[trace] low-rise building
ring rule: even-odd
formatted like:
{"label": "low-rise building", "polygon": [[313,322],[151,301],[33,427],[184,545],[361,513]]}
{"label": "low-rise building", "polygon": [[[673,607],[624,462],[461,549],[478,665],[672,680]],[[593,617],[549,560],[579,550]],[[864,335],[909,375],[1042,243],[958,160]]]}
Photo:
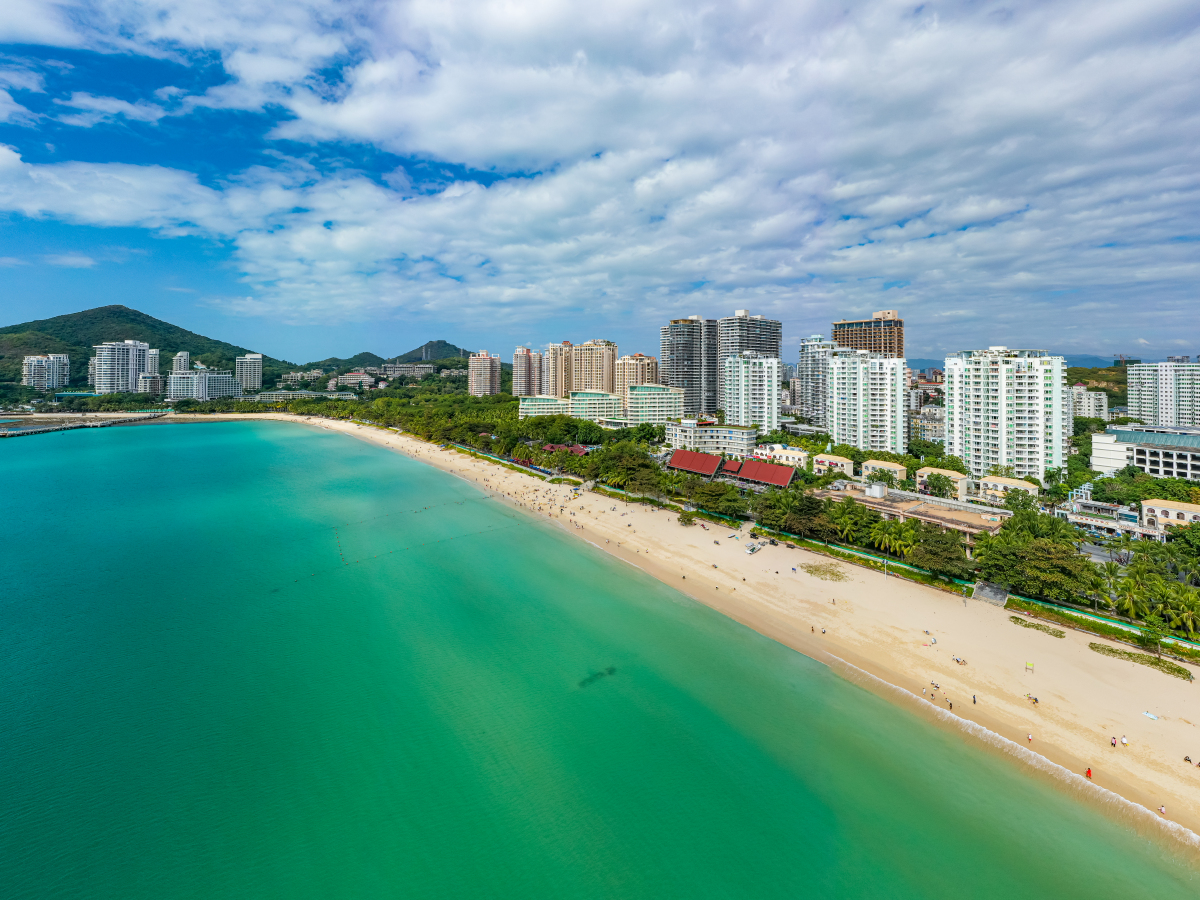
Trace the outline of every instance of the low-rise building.
{"label": "low-rise building", "polygon": [[398,364],[383,364],[382,369],[382,375],[389,377],[409,377],[422,378],[435,374],[436,366],[430,363],[402,363]]}
{"label": "low-rise building", "polygon": [[146,372],[138,375],[137,390],[138,393],[159,395],[165,393],[166,387],[166,382],[163,376],[159,374]]}
{"label": "low-rise building", "polygon": [[904,465],[888,461],[872,460],[867,460],[862,463],[861,472],[863,482],[870,481],[870,476],[878,472],[885,472],[890,473],[896,485],[908,479],[907,469]]}
{"label": "low-rise building", "polygon": [[564,415],[596,422],[607,426],[616,421],[622,421],[623,403],[617,395],[599,391],[572,391],[565,398],[545,395],[519,397],[518,418],[523,419],[535,416]]}
{"label": "low-rise building", "polygon": [[927,405],[915,412],[910,411],[907,415],[907,423],[909,440],[920,440],[930,442],[945,442],[945,411],[944,407],[933,405]]}
{"label": "low-rise building", "polygon": [[684,412],[684,403],[685,393],[683,389],[654,383],[627,384],[625,392],[625,420],[631,425],[645,424],[658,425],[665,425],[668,421],[682,419]]}
{"label": "low-rise building", "polygon": [[1105,432],[1092,435],[1091,468],[1107,475],[1131,465],[1157,477],[1175,477],[1200,481],[1200,427],[1159,427],[1133,424],[1108,427]]}
{"label": "low-rise building", "polygon": [[1154,529],[1161,533],[1164,540],[1168,530],[1173,527],[1180,527],[1200,522],[1200,504],[1154,499],[1142,500],[1141,524],[1148,529]]}
{"label": "low-rise building", "polygon": [[768,444],[756,446],[752,454],[754,458],[772,461],[784,465],[802,469],[807,468],[809,453],[804,449],[783,444]]}
{"label": "low-rise building", "polygon": [[693,418],[684,418],[678,421],[666,422],[666,442],[671,447],[713,454],[744,458],[753,454],[757,432],[757,427],[720,424],[712,420]]}
{"label": "low-rise building", "polygon": [[979,479],[979,486],[980,494],[990,500],[1002,503],[1009,493],[1013,491],[1022,491],[1037,499],[1039,492],[1037,486],[1029,482],[1012,478],[997,476],[985,476]]}
{"label": "low-rise building", "polygon": [[206,401],[238,397],[242,395],[241,385],[231,370],[200,369],[188,371],[172,371],[167,378],[167,399],[174,400],[192,399],[202,402]]}
{"label": "low-rise building", "polygon": [[570,407],[568,398],[544,395],[519,397],[519,405],[518,418],[522,419],[539,416],[562,415],[570,415]]}
{"label": "low-rise building", "polygon": [[813,473],[820,475],[836,472],[847,478],[854,478],[854,465],[853,460],[831,453],[818,453],[813,460]]}
{"label": "low-rise building", "polygon": [[263,392],[253,397],[249,397],[245,399],[263,403],[285,402],[294,400],[313,399],[351,400],[357,399],[356,394],[348,391],[340,392],[332,391],[322,392],[302,390],[276,390]]}
{"label": "low-rise building", "polygon": [[970,476],[955,471],[933,467],[923,467],[916,472],[916,482],[918,491],[923,494],[931,493],[926,480],[930,475],[937,474],[950,479],[954,486],[955,496],[959,501],[966,502],[971,482]]}
{"label": "low-rise building", "polygon": [[362,371],[357,371],[344,374],[335,379],[331,379],[331,383],[336,381],[336,386],[351,386],[360,389],[369,389],[375,387],[375,379],[370,375]]}

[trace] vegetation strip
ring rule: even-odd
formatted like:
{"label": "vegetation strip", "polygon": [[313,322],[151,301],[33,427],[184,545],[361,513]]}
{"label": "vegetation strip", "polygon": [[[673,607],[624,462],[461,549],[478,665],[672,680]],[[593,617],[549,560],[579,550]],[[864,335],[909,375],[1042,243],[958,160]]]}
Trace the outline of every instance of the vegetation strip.
{"label": "vegetation strip", "polygon": [[1031,622],[1019,616],[1014,615],[1009,617],[1010,621],[1022,627],[1040,631],[1059,639],[1067,637],[1065,632],[1040,623]]}
{"label": "vegetation strip", "polygon": [[1189,681],[1195,680],[1193,674],[1187,669],[1166,659],[1146,654],[1123,650],[1094,642],[1087,644],[1091,650],[1109,656],[1129,661],[1157,669],[1167,674]]}

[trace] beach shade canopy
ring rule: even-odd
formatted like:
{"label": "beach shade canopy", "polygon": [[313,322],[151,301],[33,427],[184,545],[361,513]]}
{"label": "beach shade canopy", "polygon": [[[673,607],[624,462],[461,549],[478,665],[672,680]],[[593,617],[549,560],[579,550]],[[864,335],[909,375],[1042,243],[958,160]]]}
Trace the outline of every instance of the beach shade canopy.
{"label": "beach shade canopy", "polygon": [[787,466],[782,466],[755,459],[747,459],[741,466],[737,474],[740,479],[757,483],[783,488],[787,488],[795,475],[795,468]]}
{"label": "beach shade canopy", "polygon": [[685,450],[675,450],[667,464],[667,467],[705,476],[712,476],[718,469],[722,462],[721,457],[714,455]]}

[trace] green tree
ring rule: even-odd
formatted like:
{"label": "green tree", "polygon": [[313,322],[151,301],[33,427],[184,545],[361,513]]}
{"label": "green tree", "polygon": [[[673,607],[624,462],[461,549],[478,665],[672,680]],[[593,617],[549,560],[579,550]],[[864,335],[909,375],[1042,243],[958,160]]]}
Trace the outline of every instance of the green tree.
{"label": "green tree", "polygon": [[1025,538],[987,541],[979,556],[979,572],[984,580],[1006,585],[1013,591],[1037,598],[1062,601],[1073,601],[1078,597],[1080,585],[1086,583],[1092,574],[1092,567],[1087,557],[1079,553],[1072,545],[1047,538]]}
{"label": "green tree", "polygon": [[1155,611],[1146,616],[1141,626],[1141,641],[1143,645],[1154,651],[1156,655],[1161,656],[1161,642],[1167,635],[1168,631],[1160,615]]}
{"label": "green tree", "polygon": [[881,469],[873,472],[868,476],[867,481],[870,483],[884,483],[890,488],[896,486],[896,479],[894,473],[888,470]]}
{"label": "green tree", "polygon": [[936,473],[931,473],[926,479],[926,484],[931,494],[936,497],[949,498],[955,491],[955,486],[953,481],[947,476]]}
{"label": "green tree", "polygon": [[1022,490],[1012,490],[1007,492],[1004,498],[1004,507],[1015,512],[1026,511],[1036,511],[1038,507],[1037,500],[1029,492]]}
{"label": "green tree", "polygon": [[956,531],[944,530],[924,523],[918,533],[915,545],[907,554],[907,562],[936,575],[966,580],[973,571],[965,552],[962,536]]}

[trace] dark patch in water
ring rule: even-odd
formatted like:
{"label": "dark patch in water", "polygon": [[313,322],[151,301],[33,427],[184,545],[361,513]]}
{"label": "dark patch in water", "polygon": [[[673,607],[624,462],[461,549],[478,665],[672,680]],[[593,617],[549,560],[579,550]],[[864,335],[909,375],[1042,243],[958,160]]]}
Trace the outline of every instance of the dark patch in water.
{"label": "dark patch in water", "polygon": [[603,677],[615,675],[617,669],[611,666],[601,671],[596,672],[579,682],[579,687],[584,688],[594,683]]}

